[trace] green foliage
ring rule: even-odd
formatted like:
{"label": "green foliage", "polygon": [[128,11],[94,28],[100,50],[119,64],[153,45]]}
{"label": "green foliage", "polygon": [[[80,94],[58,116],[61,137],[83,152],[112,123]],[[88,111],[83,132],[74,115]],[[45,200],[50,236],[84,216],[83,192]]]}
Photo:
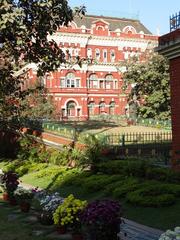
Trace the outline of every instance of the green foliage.
{"label": "green foliage", "polygon": [[17,157],[18,159],[23,161],[26,160],[33,162],[48,162],[49,160],[50,155],[50,151],[47,150],[44,144],[39,143],[33,139],[27,136],[23,136],[19,141],[20,145],[20,148],[18,152]]}
{"label": "green foliage", "polygon": [[6,163],[6,164],[3,168],[4,171],[12,171],[17,173],[19,177],[21,177],[26,174],[32,172],[37,172],[48,167],[48,164],[46,163],[39,163],[27,161],[22,161],[18,159],[12,161],[10,161]]}
{"label": "green foliage", "polygon": [[169,75],[169,68],[166,59],[160,55],[154,54],[149,56],[146,62],[139,63],[137,60],[136,63],[134,58],[132,62],[127,64],[127,72],[124,73],[125,89],[131,82],[136,84],[130,95],[130,102],[133,98],[135,93],[139,101],[143,100],[144,101],[143,105],[139,107],[139,115],[145,118],[165,119],[169,119],[170,115],[170,98]]}
{"label": "green foliage", "polygon": [[22,188],[18,188],[14,193],[15,198],[19,204],[22,203],[26,202],[30,203],[32,200],[34,196],[34,192],[33,194],[32,190],[30,190]]}
{"label": "green foliage", "polygon": [[179,185],[167,184],[161,184],[158,182],[151,181],[153,182],[148,182],[144,184],[142,184],[142,187],[141,187],[135,191],[128,193],[126,197],[128,202],[132,203],[132,204],[151,207],[160,207],[172,205],[174,202],[175,204],[176,196],[179,196],[180,187]]}
{"label": "green foliage", "polygon": [[113,160],[111,161],[103,162],[96,165],[98,171],[103,173],[106,174],[124,174],[124,170],[127,165],[127,161],[121,160]]}
{"label": "green foliage", "polygon": [[159,181],[167,182],[172,183],[179,183],[180,181],[180,173],[168,168],[152,167],[150,167],[146,169],[146,178],[149,179],[153,179]]}
{"label": "green foliage", "polygon": [[47,89],[42,88],[41,86],[37,92],[36,86],[30,88],[32,89],[28,91],[31,93],[25,97],[21,102],[22,107],[23,111],[21,113],[21,117],[25,119],[28,119],[30,115],[31,117],[31,122],[33,118],[34,119],[54,119],[55,117],[55,106],[53,103],[52,98],[47,96]]}
{"label": "green foliage", "polygon": [[125,180],[121,182],[121,183],[118,187],[114,188],[114,190],[112,192],[113,197],[117,198],[121,198],[125,196],[128,193],[137,189],[138,189],[140,184],[138,180],[133,178],[129,178]]}
{"label": "green foliage", "polygon": [[92,134],[88,134],[85,138],[84,136],[84,144],[86,145],[84,149],[83,150],[84,158],[82,157],[80,162],[79,160],[79,164],[84,165],[89,165],[93,166],[98,163],[101,159],[102,150],[106,147],[106,142],[104,137]]}
{"label": "green foliage", "polygon": [[180,173],[168,168],[166,168],[154,166],[150,162],[143,160],[114,160],[112,161],[103,162],[98,164],[97,165],[97,171],[101,172],[105,174],[119,174],[123,176],[132,176],[145,179],[154,180],[172,183],[179,183],[180,181]]}
{"label": "green foliage", "polygon": [[61,165],[67,165],[67,164],[69,160],[70,153],[69,149],[65,148],[63,148],[63,149],[59,151],[60,150],[53,150],[51,153],[49,160],[49,162],[60,166]]}
{"label": "green foliage", "polygon": [[120,177],[116,175],[109,176],[107,175],[93,175],[89,177],[88,177],[84,183],[83,181],[82,187],[83,187],[85,191],[90,192],[94,192],[99,190],[103,190],[106,186],[106,185],[111,183],[114,182],[115,182],[120,179]]}
{"label": "green foliage", "polygon": [[[33,62],[37,64],[38,81],[35,92],[42,88],[42,76],[47,72],[57,69],[61,63],[66,63],[65,55],[56,42],[47,37],[49,34],[49,37],[59,29],[63,25],[67,26],[69,22],[73,20],[73,11],[69,6],[67,0],[45,0],[41,1],[27,0],[21,0],[17,1],[13,0],[3,0],[0,6],[0,56],[2,61],[0,63],[0,114],[1,118],[8,127],[17,129],[18,127],[13,124],[11,120],[15,119],[19,120],[21,116],[24,116],[24,109],[27,115],[29,104],[24,104],[23,100],[24,100],[26,96],[30,96],[31,92],[29,89],[21,89],[20,84],[27,79],[25,67],[24,71],[19,71],[23,67],[29,63]],[[82,7],[74,9],[76,14],[84,14],[86,8]],[[37,108],[36,110],[31,108],[33,115],[39,114]],[[79,58],[77,62],[81,62]]]}
{"label": "green foliage", "polygon": [[87,201],[82,201],[78,199],[76,199],[72,194],[65,198],[65,199],[63,203],[58,207],[53,215],[54,224],[63,226],[63,225],[67,226],[68,225],[73,226],[73,225],[77,226],[80,221],[79,216],[80,214],[87,204]]}
{"label": "green foliage", "polygon": [[76,169],[72,169],[70,173],[71,174],[69,174],[65,176],[64,176],[63,180],[63,184],[67,186],[82,186],[83,184],[90,175],[91,177],[92,173],[89,171],[83,171],[82,173],[82,170]]}
{"label": "green foliage", "polygon": [[61,168],[57,166],[50,166],[47,168],[45,168],[37,172],[36,176],[35,177],[40,179],[41,178],[45,178],[47,176],[51,178],[52,177],[57,176],[55,175],[60,175],[62,178],[62,173],[66,170],[63,168]]}
{"label": "green foliage", "polygon": [[146,169],[149,164],[147,161],[139,160],[136,161],[132,160],[113,160],[115,161],[110,161],[98,164],[97,167],[98,171],[109,174],[120,174],[125,176],[129,176],[144,177]]}

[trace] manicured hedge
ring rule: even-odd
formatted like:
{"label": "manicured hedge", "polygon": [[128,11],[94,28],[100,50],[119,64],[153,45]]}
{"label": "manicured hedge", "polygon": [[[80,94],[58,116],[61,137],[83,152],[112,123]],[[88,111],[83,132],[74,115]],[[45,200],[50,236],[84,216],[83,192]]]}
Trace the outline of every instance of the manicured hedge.
{"label": "manicured hedge", "polygon": [[120,179],[118,175],[108,176],[110,175],[93,175],[88,178],[87,178],[85,182],[84,181],[82,187],[83,187],[85,191],[89,192],[93,192],[99,190],[103,190],[107,184],[111,184],[110,183],[118,181]]}
{"label": "manicured hedge", "polygon": [[171,183],[179,183],[180,181],[180,172],[176,172],[170,168],[166,168],[154,166],[146,161],[141,160],[130,160],[126,159],[128,160],[113,160],[101,163],[96,166],[97,167],[97,171],[102,172],[102,173],[111,175],[112,174],[119,174],[128,177],[128,176],[132,176],[149,180],[154,180],[166,182]]}
{"label": "manicured hedge", "polygon": [[180,186],[172,184],[164,184],[156,183],[152,181],[151,184],[149,183],[148,182],[143,185],[142,186],[141,188],[127,194],[126,197],[127,201],[135,205],[139,205],[149,207],[161,207],[171,205],[176,201],[176,196],[179,196]]}
{"label": "manicured hedge", "polygon": [[138,189],[140,184],[138,180],[136,179],[130,178],[126,181],[123,181],[121,185],[120,185],[112,191],[112,193],[113,197],[117,198],[121,198],[125,196],[127,193],[135,190]]}

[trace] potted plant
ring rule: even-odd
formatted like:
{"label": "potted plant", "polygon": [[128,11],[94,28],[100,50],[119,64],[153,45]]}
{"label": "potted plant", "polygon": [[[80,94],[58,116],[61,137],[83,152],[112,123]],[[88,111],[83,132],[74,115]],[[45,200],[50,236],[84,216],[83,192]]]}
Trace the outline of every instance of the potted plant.
{"label": "potted plant", "polygon": [[22,212],[29,212],[31,204],[32,198],[33,200],[34,192],[31,190],[25,189],[21,187],[19,187],[14,193],[15,198],[17,201],[19,205]]}
{"label": "potted plant", "polygon": [[8,202],[12,205],[16,205],[16,202],[14,196],[14,192],[17,188],[19,184],[18,175],[16,173],[12,171],[7,171],[9,172],[6,172],[2,174],[1,173],[0,180],[0,184],[4,191],[4,199],[10,201]]}
{"label": "potted plant", "polygon": [[82,223],[85,228],[85,232],[87,232],[88,238],[88,239],[95,240],[112,240],[117,239],[117,234],[120,230],[121,216],[121,208],[120,204],[116,201],[110,200],[96,200],[96,201],[89,203],[86,207],[81,215],[81,219]]}
{"label": "potted plant", "polygon": [[46,195],[40,199],[40,205],[41,211],[39,217],[40,222],[45,225],[49,225],[53,224],[53,214],[58,207],[59,206],[64,202],[64,198],[60,197],[59,194],[60,193],[55,192],[57,193],[51,194]]}
{"label": "potted plant", "polygon": [[180,239],[180,227],[175,227],[173,232],[172,230],[167,230],[166,232],[162,233],[159,239],[160,240],[176,240]]}
{"label": "potted plant", "polygon": [[53,219],[55,224],[60,228],[58,229],[66,229],[68,226],[72,231],[72,233],[73,237],[77,237],[77,233],[80,233],[81,231],[81,225],[79,217],[83,210],[87,204],[87,202],[86,201],[82,201],[78,199],[76,199],[72,194],[65,198],[63,203],[58,207],[53,215]]}

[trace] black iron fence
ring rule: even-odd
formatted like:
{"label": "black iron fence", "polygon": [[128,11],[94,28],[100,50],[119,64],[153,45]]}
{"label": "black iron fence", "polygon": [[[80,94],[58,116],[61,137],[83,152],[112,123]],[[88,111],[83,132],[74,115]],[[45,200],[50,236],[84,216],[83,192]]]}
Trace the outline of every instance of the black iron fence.
{"label": "black iron fence", "polygon": [[132,145],[152,144],[157,144],[171,142],[172,140],[172,133],[170,132],[148,132],[144,133],[129,133],[121,134],[113,133],[115,134],[104,135],[104,141],[109,145],[119,145],[123,146],[131,144]]}

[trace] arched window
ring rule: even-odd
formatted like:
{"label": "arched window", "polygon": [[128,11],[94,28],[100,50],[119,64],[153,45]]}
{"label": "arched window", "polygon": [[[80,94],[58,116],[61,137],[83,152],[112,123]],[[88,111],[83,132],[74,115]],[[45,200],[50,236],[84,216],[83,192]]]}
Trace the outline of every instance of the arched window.
{"label": "arched window", "polygon": [[89,78],[90,84],[89,83],[90,88],[98,88],[98,79],[96,74],[91,74]]}
{"label": "arched window", "polygon": [[66,87],[70,88],[74,88],[75,86],[75,75],[72,73],[68,73],[66,76]]}
{"label": "arched window", "polygon": [[90,116],[94,115],[95,105],[96,104],[92,101],[93,102],[89,102],[88,107],[89,114]]}
{"label": "arched window", "polygon": [[110,101],[109,108],[109,113],[110,115],[114,115],[115,113],[115,102],[113,100],[111,103]]}
{"label": "arched window", "polygon": [[103,62],[107,62],[107,49],[104,49],[103,52]]}
{"label": "arched window", "polygon": [[93,49],[89,48],[87,50],[87,56],[88,58],[92,58],[92,50]]}
{"label": "arched window", "polygon": [[95,59],[99,61],[100,59],[100,50],[99,49],[95,49]]}
{"label": "arched window", "polygon": [[104,31],[104,27],[102,26],[98,26],[95,28],[99,31]]}
{"label": "arched window", "polygon": [[136,34],[137,32],[135,28],[131,26],[126,26],[125,28],[124,26],[123,32],[129,34]]}
{"label": "arched window", "polygon": [[67,74],[66,77],[61,79],[61,87],[64,88],[73,88],[78,87],[76,88],[80,87],[80,80],[75,78],[75,77],[74,73],[71,73],[71,72]]}
{"label": "arched window", "polygon": [[75,116],[75,111],[76,103],[73,101],[69,101],[67,104],[67,116]]}
{"label": "arched window", "polygon": [[110,59],[113,64],[115,61],[115,52],[116,51],[112,50],[110,52]]}
{"label": "arched window", "polygon": [[113,89],[113,78],[112,74],[108,74],[107,76],[106,74],[105,81],[105,88],[108,89]]}
{"label": "arched window", "polygon": [[100,102],[99,107],[99,114],[104,114],[105,112],[105,102]]}

